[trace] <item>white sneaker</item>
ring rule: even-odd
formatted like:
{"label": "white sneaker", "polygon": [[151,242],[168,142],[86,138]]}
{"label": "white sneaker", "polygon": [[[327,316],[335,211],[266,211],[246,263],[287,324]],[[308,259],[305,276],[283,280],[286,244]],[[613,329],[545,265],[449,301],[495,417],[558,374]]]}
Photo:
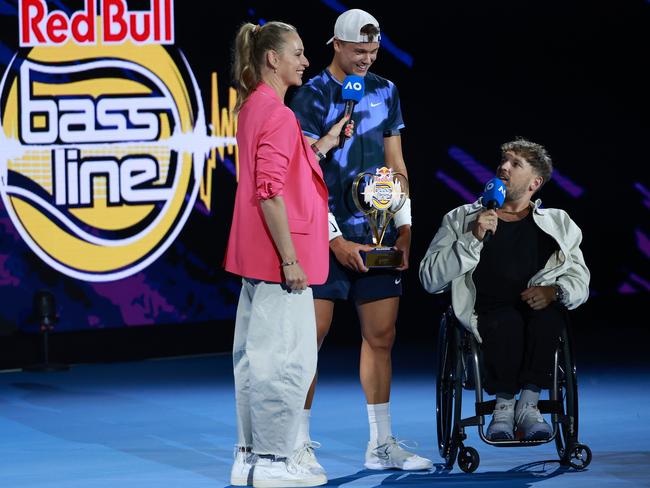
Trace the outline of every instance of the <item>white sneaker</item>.
{"label": "white sneaker", "polygon": [[517,430],[517,437],[527,440],[545,440],[550,438],[553,433],[553,428],[545,421],[536,404],[532,403],[527,403],[520,406],[518,402],[515,414]]}
{"label": "white sneaker", "polygon": [[415,470],[426,470],[432,468],[433,464],[431,460],[421,457],[402,448],[399,443],[394,437],[389,436],[384,444],[373,447],[369,443],[367,448],[364,466],[368,469],[376,470],[397,469],[410,471]]}
{"label": "white sneaker", "polygon": [[258,456],[257,461],[253,470],[253,486],[257,488],[307,487],[314,486],[319,486],[327,483],[327,477],[323,474],[315,474],[310,472],[308,468],[295,463],[291,458],[270,458]]}
{"label": "white sneaker", "polygon": [[514,403],[507,402],[509,403],[499,403],[493,412],[493,416],[487,429],[486,436],[491,441],[513,440],[514,438],[515,412]]}
{"label": "white sneaker", "polygon": [[320,448],[320,443],[313,441],[305,441],[302,446],[296,449],[292,457],[293,461],[298,464],[307,468],[311,473],[319,475],[326,475],[324,469],[317,460],[314,450],[314,448]]}
{"label": "white sneaker", "polygon": [[235,447],[234,460],[231,470],[230,484],[234,486],[252,486],[252,476],[251,469],[254,463],[254,455],[250,452],[245,451],[238,447]]}

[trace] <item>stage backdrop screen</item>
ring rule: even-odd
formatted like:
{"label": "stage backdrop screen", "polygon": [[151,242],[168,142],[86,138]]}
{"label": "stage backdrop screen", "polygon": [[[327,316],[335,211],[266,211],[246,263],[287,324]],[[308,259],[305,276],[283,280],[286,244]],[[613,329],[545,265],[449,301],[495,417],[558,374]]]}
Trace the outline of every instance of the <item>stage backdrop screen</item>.
{"label": "stage backdrop screen", "polygon": [[400,320],[414,333],[437,302],[418,285],[417,268],[446,211],[475,200],[497,167],[501,144],[521,135],[546,146],[554,160],[555,175],[539,194],[544,206],[565,208],[583,231],[582,248],[592,275],[590,302],[630,307],[628,298],[644,299],[650,290],[650,185],[647,168],[649,75],[644,65],[650,10],[649,2],[524,2],[513,0],[390,4],[361,0],[353,5],[338,1],[210,2],[167,0],[0,0],[0,324],[36,331],[32,307],[35,292],[52,291],[57,303],[58,331],[164,324],[233,323],[241,280],[224,272],[222,266],[237,182],[239,162],[236,140],[235,94],[230,77],[232,41],[241,23],[280,20],[296,25],[310,63],[304,78],[316,77],[332,60],[332,44],[328,45],[337,15],[352,6],[370,11],[381,23],[381,48],[370,70],[393,81],[399,92],[405,126],[401,135],[413,205],[413,237]]}
{"label": "stage backdrop screen", "polygon": [[2,286],[0,319],[28,330],[36,324],[32,312],[33,294],[44,289],[55,294],[60,330],[208,321],[233,318],[239,282],[220,271],[236,176],[234,94],[228,83],[229,49],[225,42],[208,57],[197,47],[184,48],[179,42],[180,31],[192,28],[178,21],[178,6],[173,0],[53,2],[22,0],[14,5],[3,1],[2,64],[0,139],[0,282]]}

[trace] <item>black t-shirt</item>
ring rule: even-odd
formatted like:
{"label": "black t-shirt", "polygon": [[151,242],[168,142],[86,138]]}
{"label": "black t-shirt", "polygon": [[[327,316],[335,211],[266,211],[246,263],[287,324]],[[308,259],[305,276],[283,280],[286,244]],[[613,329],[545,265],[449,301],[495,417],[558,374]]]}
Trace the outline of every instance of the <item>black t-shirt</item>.
{"label": "black t-shirt", "polygon": [[550,256],[558,249],[558,245],[553,238],[537,227],[530,212],[526,217],[518,221],[510,222],[499,220],[497,230],[489,241],[482,249],[479,263],[472,276],[476,287],[477,295],[475,307],[475,311],[479,314],[506,306],[514,306],[521,303],[520,293],[525,289],[530,278],[544,267]]}

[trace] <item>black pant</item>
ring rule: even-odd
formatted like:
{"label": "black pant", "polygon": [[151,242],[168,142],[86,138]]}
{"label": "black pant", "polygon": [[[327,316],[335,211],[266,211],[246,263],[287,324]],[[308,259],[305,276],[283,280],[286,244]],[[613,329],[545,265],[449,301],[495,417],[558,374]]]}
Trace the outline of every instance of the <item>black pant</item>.
{"label": "black pant", "polygon": [[526,384],[534,384],[544,389],[552,387],[554,364],[554,353],[559,342],[559,338],[566,323],[564,306],[553,303],[544,309],[537,311],[531,309],[524,304],[486,312],[478,315],[478,330],[483,342],[481,346],[483,361],[483,388],[491,395],[499,392],[515,394]]}

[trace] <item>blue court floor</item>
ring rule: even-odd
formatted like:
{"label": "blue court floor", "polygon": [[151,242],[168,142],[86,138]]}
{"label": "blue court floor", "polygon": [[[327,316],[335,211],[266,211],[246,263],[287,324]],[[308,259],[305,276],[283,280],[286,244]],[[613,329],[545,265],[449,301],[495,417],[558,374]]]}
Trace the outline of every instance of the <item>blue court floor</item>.
{"label": "blue court floor", "polygon": [[[43,374],[15,372],[0,373],[0,488],[190,488],[227,486],[235,439],[234,404],[230,354],[123,363],[73,366],[69,372]],[[328,473],[331,486],[360,487],[381,486],[522,487],[627,487],[650,486],[650,366],[613,365],[605,367],[586,364],[579,368],[581,412],[580,439],[591,447],[594,457],[590,467],[581,472],[560,467],[553,444],[530,448],[493,448],[481,442],[474,427],[466,444],[477,448],[482,458],[477,472],[465,475],[456,465],[452,471],[442,471],[435,440],[435,385],[432,352],[413,350],[408,362],[422,367],[404,369],[396,361],[391,406],[394,435],[418,444],[417,452],[434,460],[434,470],[425,473],[379,472],[364,470],[362,466],[368,432],[365,407],[356,369],[358,350],[339,350],[322,355],[320,381],[312,417],[312,438],[323,444],[316,454]],[[472,405],[471,391],[464,404]]]}

